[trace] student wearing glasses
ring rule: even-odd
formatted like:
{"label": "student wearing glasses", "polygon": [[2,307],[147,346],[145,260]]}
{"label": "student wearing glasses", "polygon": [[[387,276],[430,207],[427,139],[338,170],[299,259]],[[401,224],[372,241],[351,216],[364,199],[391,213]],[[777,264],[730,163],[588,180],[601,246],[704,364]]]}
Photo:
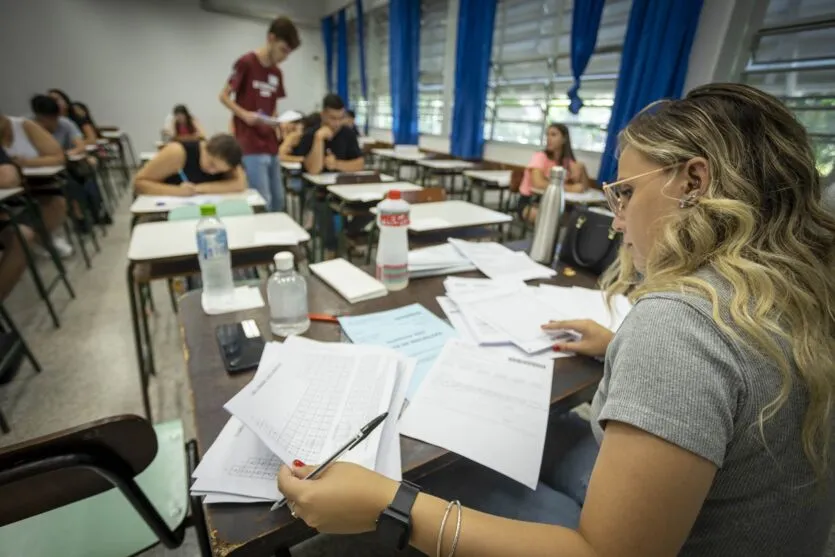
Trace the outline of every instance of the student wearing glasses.
{"label": "student wearing glasses", "polygon": [[[472,463],[464,462],[435,478],[428,476],[410,511],[408,543],[425,553],[448,555],[457,534],[456,557],[541,556],[698,556],[817,557],[822,555],[835,514],[835,457],[832,452],[835,398],[835,221],[821,206],[822,186],[806,130],[779,100],[752,87],[739,84],[711,84],[692,89],[684,99],[659,102],[636,116],[620,135],[618,181],[606,188],[624,244],[618,261],[603,280],[610,293],[627,293],[636,304],[616,334],[590,322],[548,323],[545,328],[571,328],[583,333],[582,341],[558,345],[557,349],[605,358],[604,375],[593,401],[591,425],[561,417],[550,422],[538,490],[534,491]],[[352,533],[375,530],[375,521],[401,488],[396,482],[354,464],[336,463],[316,480],[300,479],[310,468],[281,468],[277,481],[294,514],[321,532]],[[441,532],[448,497],[467,505],[460,517],[455,509]]]}

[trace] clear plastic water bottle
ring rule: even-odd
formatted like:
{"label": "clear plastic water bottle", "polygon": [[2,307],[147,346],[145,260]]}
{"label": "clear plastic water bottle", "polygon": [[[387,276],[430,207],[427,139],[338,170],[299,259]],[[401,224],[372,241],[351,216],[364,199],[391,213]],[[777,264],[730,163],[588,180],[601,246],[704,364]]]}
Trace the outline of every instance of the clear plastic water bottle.
{"label": "clear plastic water bottle", "polygon": [[388,192],[387,198],[377,205],[378,212],[377,223],[379,230],[379,240],[377,248],[376,265],[376,277],[390,292],[407,288],[409,281],[408,258],[408,232],[410,205],[401,198],[401,192],[397,190],[392,190]]}
{"label": "clear plastic water bottle", "polygon": [[268,302],[270,310],[270,327],[273,334],[280,336],[300,335],[309,329],[310,323],[308,312],[308,296],[306,280],[294,270],[294,255],[290,252],[279,252],[273,257],[277,271],[269,278],[267,285]]}
{"label": "clear plastic water bottle", "polygon": [[211,306],[222,306],[228,303],[234,297],[234,287],[226,228],[216,215],[216,209],[214,205],[204,205],[200,207],[201,218],[198,222],[196,231],[199,263],[202,277],[204,303]]}

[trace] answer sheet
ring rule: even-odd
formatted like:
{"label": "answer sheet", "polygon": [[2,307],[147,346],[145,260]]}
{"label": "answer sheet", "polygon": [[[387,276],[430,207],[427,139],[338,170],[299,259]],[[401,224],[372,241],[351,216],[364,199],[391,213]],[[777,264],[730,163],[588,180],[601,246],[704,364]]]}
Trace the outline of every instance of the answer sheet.
{"label": "answer sheet", "polygon": [[491,279],[507,279],[521,281],[550,278],[556,274],[555,270],[535,262],[525,252],[516,252],[500,244],[493,242],[470,242],[453,238],[447,240],[475,265],[483,273]]}
{"label": "answer sheet", "polygon": [[[226,403],[225,408],[246,425],[285,463],[297,459],[309,463],[322,462],[358,433],[361,427],[390,408],[398,361],[392,354],[374,348],[338,343],[318,342],[294,336],[285,340],[281,357],[270,360],[264,380],[253,381]],[[378,428],[369,437],[346,455],[344,459],[374,470],[383,428]]]}
{"label": "answer sheet", "polygon": [[447,343],[428,375],[421,390],[405,411],[400,425],[402,434],[445,448],[499,472],[536,490],[542,460],[549,410],[553,367],[549,363],[525,358],[498,358],[494,353],[453,338]]}

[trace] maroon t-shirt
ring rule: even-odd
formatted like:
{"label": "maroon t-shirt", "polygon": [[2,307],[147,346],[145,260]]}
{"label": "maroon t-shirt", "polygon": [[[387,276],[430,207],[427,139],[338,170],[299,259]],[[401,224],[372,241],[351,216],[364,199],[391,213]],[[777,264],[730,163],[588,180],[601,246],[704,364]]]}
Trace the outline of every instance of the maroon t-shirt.
{"label": "maroon t-shirt", "polygon": [[[246,110],[270,116],[274,113],[277,100],[286,96],[283,84],[282,71],[276,66],[264,67],[254,52],[249,52],[241,57],[235,62],[232,74],[228,83],[235,95],[237,104]],[[276,155],[278,151],[278,143],[275,128],[261,124],[249,126],[236,116],[234,120],[235,135],[242,148],[243,154],[265,154]]]}

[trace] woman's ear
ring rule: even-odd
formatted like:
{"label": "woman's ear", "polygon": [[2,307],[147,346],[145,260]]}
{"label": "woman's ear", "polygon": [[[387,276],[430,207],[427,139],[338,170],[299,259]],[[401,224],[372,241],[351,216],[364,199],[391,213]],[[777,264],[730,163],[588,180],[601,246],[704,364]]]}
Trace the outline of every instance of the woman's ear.
{"label": "woman's ear", "polygon": [[686,182],[683,193],[696,197],[700,197],[706,193],[711,179],[708,161],[702,157],[695,157],[687,162],[684,171]]}

